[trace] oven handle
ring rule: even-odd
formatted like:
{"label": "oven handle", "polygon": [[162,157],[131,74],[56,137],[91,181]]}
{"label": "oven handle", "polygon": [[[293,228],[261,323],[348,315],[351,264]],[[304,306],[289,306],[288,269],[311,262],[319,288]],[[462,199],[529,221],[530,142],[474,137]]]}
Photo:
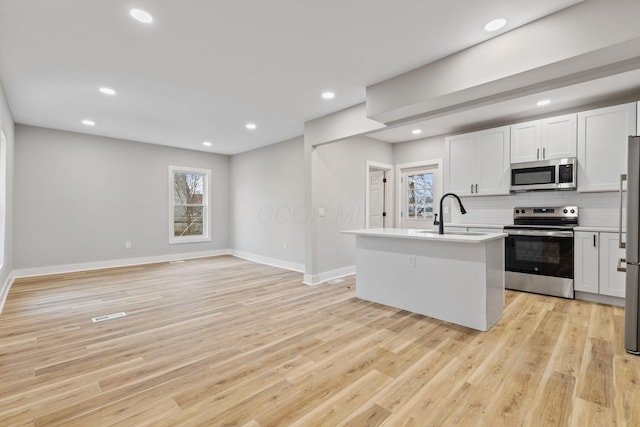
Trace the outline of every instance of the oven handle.
{"label": "oven handle", "polygon": [[573,238],[573,231],[564,231],[534,230],[503,230],[509,235],[526,236],[541,237],[539,236],[546,237],[566,237]]}

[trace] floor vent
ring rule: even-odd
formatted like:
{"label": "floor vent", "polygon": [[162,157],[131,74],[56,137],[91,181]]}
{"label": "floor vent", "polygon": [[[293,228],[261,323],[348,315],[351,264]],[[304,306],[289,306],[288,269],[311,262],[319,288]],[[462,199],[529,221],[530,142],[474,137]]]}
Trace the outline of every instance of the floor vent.
{"label": "floor vent", "polygon": [[176,260],[168,262],[171,264],[183,263],[186,261],[182,260]]}
{"label": "floor vent", "polygon": [[327,281],[327,283],[334,285],[333,284],[341,283],[345,280],[341,278],[335,278],[337,279],[332,279]]}
{"label": "floor vent", "polygon": [[96,323],[117,318],[123,317],[127,316],[125,312],[117,312],[119,313],[114,313],[106,315],[96,317],[92,318],[92,322]]}

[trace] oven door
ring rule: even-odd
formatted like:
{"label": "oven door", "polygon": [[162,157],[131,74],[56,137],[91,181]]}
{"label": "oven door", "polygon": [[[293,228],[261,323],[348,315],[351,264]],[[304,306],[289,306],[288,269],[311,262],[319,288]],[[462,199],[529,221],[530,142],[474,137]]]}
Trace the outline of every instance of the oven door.
{"label": "oven door", "polygon": [[569,231],[523,230],[505,230],[508,234],[505,247],[505,271],[573,279],[574,275],[574,256],[573,249],[574,245],[573,232]]}

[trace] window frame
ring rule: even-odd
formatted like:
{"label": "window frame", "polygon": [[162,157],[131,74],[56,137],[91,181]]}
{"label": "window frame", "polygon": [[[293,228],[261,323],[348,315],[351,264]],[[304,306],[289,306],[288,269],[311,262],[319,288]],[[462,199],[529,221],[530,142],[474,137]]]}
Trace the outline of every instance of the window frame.
{"label": "window frame", "polygon": [[[403,176],[403,180],[405,176],[407,180],[405,184],[404,205],[406,208],[406,219],[410,220],[433,221],[435,212],[433,196],[435,189],[433,183],[436,178],[436,171],[428,168],[406,172]],[[418,210],[419,206],[426,208],[427,203],[418,203],[415,199],[413,203],[410,203],[409,194],[411,191],[414,195],[420,192],[425,192],[428,190],[431,194],[431,214],[425,215],[426,210],[420,215],[418,215]],[[409,182],[410,177],[417,176],[425,176],[430,174],[431,178],[431,185],[423,188],[412,188]],[[409,212],[411,205],[414,209],[414,215],[410,217]]]}
{"label": "window frame", "polygon": [[[211,241],[210,228],[210,182],[211,170],[208,169],[169,165],[168,170],[169,221],[169,244],[179,244]],[[174,234],[175,226],[174,222],[175,218],[175,177],[176,173],[198,174],[204,176],[203,182],[202,223],[203,233],[200,235],[176,236]]]}

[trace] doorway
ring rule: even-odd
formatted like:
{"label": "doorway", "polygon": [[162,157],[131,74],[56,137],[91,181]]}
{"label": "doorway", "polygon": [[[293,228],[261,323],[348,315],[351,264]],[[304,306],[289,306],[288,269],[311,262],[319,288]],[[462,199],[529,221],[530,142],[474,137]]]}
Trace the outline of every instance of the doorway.
{"label": "doorway", "polygon": [[385,164],[367,161],[366,201],[366,228],[383,228],[393,226],[393,222],[391,214],[392,202],[392,188],[393,166]]}
{"label": "doorway", "polygon": [[411,228],[428,229],[433,228],[434,213],[437,213],[437,204],[442,194],[442,178],[441,167],[442,161],[439,159],[428,161],[404,164],[398,165],[398,173],[400,177],[398,206],[400,214],[398,220],[400,228]]}

